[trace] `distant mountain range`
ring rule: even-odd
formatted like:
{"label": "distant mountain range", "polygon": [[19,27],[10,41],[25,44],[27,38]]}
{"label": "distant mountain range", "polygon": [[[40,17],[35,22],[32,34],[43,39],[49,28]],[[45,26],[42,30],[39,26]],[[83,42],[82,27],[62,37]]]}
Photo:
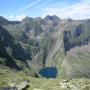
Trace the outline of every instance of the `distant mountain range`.
{"label": "distant mountain range", "polygon": [[31,75],[35,75],[35,71],[37,73],[41,68],[48,67],[56,67],[58,71],[58,76],[63,77],[71,78],[80,77],[90,77],[90,19],[84,20],[73,20],[69,18],[67,19],[61,19],[55,15],[53,16],[51,16],[47,15],[43,20],[41,17],[33,18],[27,17],[25,18],[21,21],[10,21],[1,16],[0,17],[0,68],[8,68],[13,71],[13,70],[29,72],[26,69],[30,70],[29,74]]}

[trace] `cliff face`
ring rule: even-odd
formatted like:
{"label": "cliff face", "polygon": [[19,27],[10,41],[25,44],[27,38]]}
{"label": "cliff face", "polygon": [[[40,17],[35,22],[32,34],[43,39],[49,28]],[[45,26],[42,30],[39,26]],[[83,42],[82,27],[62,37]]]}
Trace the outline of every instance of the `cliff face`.
{"label": "cliff face", "polygon": [[[89,57],[90,53],[90,29],[89,31],[90,27],[90,22],[87,20],[83,20],[85,21],[78,21],[79,23],[76,24],[76,27],[74,23],[73,26],[71,22],[66,28],[65,28],[63,33],[64,35],[63,39],[64,45],[65,56],[61,65],[61,68],[63,68],[63,71],[61,71],[63,74],[68,75],[66,76],[70,78],[81,77],[90,77],[89,74],[90,76],[90,70],[89,72],[90,65],[89,67],[90,61],[90,55]],[[76,22],[77,22],[77,21],[73,21]],[[63,72],[64,70],[64,73]]]}
{"label": "cliff face", "polygon": [[[17,70],[20,70],[20,67],[16,64],[15,59],[20,60],[24,62],[27,62],[24,60],[30,59],[31,61],[31,58],[30,53],[29,53],[26,51],[25,50],[20,44],[18,41],[17,42],[11,34],[10,36],[10,33],[5,29],[1,26],[0,27],[0,57],[5,59],[5,63],[4,64],[7,66]],[[3,62],[4,61],[1,62],[2,64]]]}
{"label": "cliff face", "polygon": [[82,22],[84,23],[78,25],[78,26],[72,28],[67,31],[64,31],[64,39],[63,37],[64,44],[65,52],[69,51],[70,49],[76,47],[76,46],[80,46],[87,45],[90,41],[90,29],[89,31],[90,25],[89,27],[90,22],[86,21]]}
{"label": "cliff face", "polygon": [[[57,30],[52,37],[51,47],[48,55],[46,61],[46,66],[56,66],[58,70],[58,77],[60,74],[60,76],[69,78],[82,77],[89,77],[90,73],[89,68],[90,68],[89,63],[90,65],[90,58],[89,60],[90,56],[89,57],[90,53],[90,37],[89,39],[90,35],[90,32],[89,27],[90,29],[90,24],[89,20],[75,21],[74,20],[66,21],[62,20],[62,21],[57,28]],[[62,23],[63,22],[65,23]]]}
{"label": "cliff face", "polygon": [[[49,66],[50,67],[56,67],[58,71],[58,75],[66,77],[78,77],[83,73],[82,77],[83,76],[84,76],[88,77],[89,73],[89,63],[90,65],[89,55],[90,55],[88,50],[84,48],[86,48],[86,46],[89,50],[90,34],[90,20],[76,20],[66,19],[68,20],[61,19],[56,16],[45,16],[47,17],[43,19],[39,17],[37,18],[31,18],[27,17],[20,22],[14,21],[9,21],[1,17],[0,22],[0,58],[2,58],[2,60],[0,60],[0,64],[7,67],[10,67],[11,70],[13,65],[13,68],[19,70],[23,70],[27,68],[30,70],[33,70],[33,72],[38,72],[39,69]],[[87,65],[87,66],[83,66],[83,64]],[[80,56],[81,57],[83,58],[81,60]],[[87,61],[84,60],[87,58]],[[79,63],[78,66],[76,63]],[[75,71],[74,68],[77,68]],[[87,69],[87,72],[84,71]],[[81,56],[83,56],[84,54],[84,57]],[[81,72],[79,71],[82,70]],[[88,61],[88,65],[87,64]]]}

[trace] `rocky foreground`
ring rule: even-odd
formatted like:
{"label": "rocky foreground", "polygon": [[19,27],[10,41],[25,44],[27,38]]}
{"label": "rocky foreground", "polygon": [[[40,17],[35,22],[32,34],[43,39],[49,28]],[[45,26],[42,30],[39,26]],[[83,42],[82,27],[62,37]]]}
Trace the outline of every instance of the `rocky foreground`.
{"label": "rocky foreground", "polygon": [[[18,90],[90,90],[90,79],[88,78],[79,78],[67,79],[59,77],[55,78],[50,78],[46,79],[48,78],[39,77],[35,78],[36,77],[32,77],[22,72],[18,72],[14,73],[9,71],[2,70],[1,72],[0,70],[0,88],[5,87],[13,88],[14,87],[18,88]],[[23,89],[24,88],[26,89]]]}
{"label": "rocky foreground", "polygon": [[88,79],[83,79],[85,78],[81,79],[77,79],[67,80],[53,79],[48,80],[44,79],[42,79],[42,82],[40,82],[39,81],[38,79],[38,82],[34,82],[37,83],[38,83],[39,82],[40,83],[37,85],[38,84],[34,85],[32,82],[31,87],[31,88],[27,90],[90,90],[90,80]]}
{"label": "rocky foreground", "polygon": [[[63,79],[52,79],[38,78],[30,78],[31,81],[28,83],[26,81],[22,82],[20,82],[16,85],[18,87],[14,90],[90,90],[90,79],[82,78],[69,80]],[[11,85],[15,85],[12,83],[10,83],[9,87],[13,87],[11,88],[16,87]]]}

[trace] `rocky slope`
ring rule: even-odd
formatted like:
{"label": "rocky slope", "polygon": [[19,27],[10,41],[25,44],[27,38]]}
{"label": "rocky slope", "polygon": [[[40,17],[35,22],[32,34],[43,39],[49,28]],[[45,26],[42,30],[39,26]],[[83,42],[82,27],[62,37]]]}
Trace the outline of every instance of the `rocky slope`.
{"label": "rocky slope", "polygon": [[61,19],[54,15],[55,16],[50,16],[48,15],[43,19],[39,17],[35,18],[31,18],[27,17],[22,20],[21,22],[19,21],[9,21],[6,19],[2,17],[0,17],[0,64],[3,66],[10,67],[8,68],[12,69],[12,67],[17,70],[24,70],[27,72],[26,68],[27,69],[32,71],[29,72],[39,72],[37,71],[44,67],[56,67],[58,71],[58,76],[66,77],[70,78],[79,77],[90,77],[90,53],[90,48],[89,50],[90,42],[90,30],[89,32],[90,26],[90,20],[79,20],[65,19]]}

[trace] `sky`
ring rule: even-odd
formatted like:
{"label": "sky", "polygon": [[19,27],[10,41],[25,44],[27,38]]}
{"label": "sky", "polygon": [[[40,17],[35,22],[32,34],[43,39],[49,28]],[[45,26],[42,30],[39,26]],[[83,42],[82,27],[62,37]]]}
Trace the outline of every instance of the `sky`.
{"label": "sky", "polygon": [[85,19],[90,18],[90,0],[0,0],[0,16],[2,16],[10,20],[21,20],[27,16],[30,17],[40,17],[44,18],[47,15],[56,15],[61,18],[63,19],[64,18],[80,19]]}

